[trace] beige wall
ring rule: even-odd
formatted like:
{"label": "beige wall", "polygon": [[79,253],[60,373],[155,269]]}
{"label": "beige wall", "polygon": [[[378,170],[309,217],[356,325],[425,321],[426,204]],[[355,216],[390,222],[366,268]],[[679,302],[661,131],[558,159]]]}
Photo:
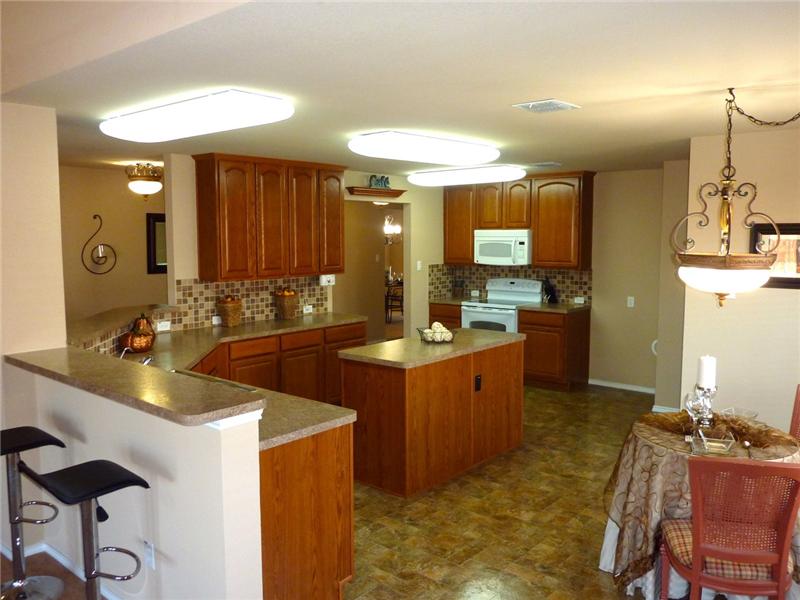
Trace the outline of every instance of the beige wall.
{"label": "beige wall", "polygon": [[345,272],[336,275],[336,284],[332,290],[333,308],[339,312],[367,315],[367,340],[372,341],[381,340],[385,338],[384,308],[384,238],[382,229],[385,211],[369,202],[345,201]]}
{"label": "beige wall", "polygon": [[[73,167],[61,165],[60,173],[62,241],[67,319],[71,321],[113,308],[167,302],[167,274],[147,274],[146,213],[164,213],[164,194],[160,192],[145,199],[129,190],[127,176],[123,168],[110,169]],[[100,276],[90,273],[82,266],[81,253],[83,245],[96,229],[98,222],[92,218],[95,213],[103,218],[103,228],[86,248],[87,261],[90,249],[101,241],[113,246],[117,254],[117,265],[109,272]]]}
{"label": "beige wall", "polygon": [[[792,409],[795,389],[800,379],[800,293],[796,290],[763,288],[728,300],[724,308],[718,308],[714,295],[686,289],[682,384],[683,393],[689,392],[695,383],[697,359],[701,354],[717,356],[719,393],[715,405],[721,407],[735,405],[757,410],[765,422],[783,428],[788,427]],[[737,170],[737,181],[757,183],[759,193],[753,209],[765,212],[778,222],[800,223],[800,130],[781,129],[735,134],[733,142],[733,162]],[[696,190],[705,181],[718,181],[723,159],[723,140],[721,136],[692,138],[691,147],[688,207],[697,210]],[[704,232],[692,225],[689,232],[697,240],[697,251],[714,251],[718,244],[718,233],[712,225]],[[735,251],[747,251],[749,232],[740,226],[744,208],[740,203],[734,218],[733,241]],[[710,206],[713,224],[718,205]]]}
{"label": "beige wall", "polygon": [[193,157],[186,155],[170,154],[164,156],[165,168],[164,190],[166,211],[168,267],[167,279],[169,304],[176,304],[177,300],[176,286],[175,281],[181,279],[198,279],[197,248],[197,227],[196,204],[195,167]]}
{"label": "beige wall", "polygon": [[656,392],[655,405],[659,407],[679,408],[681,399],[681,370],[683,347],[683,322],[685,287],[676,274],[672,250],[669,239],[674,224],[686,213],[686,199],[688,191],[689,161],[666,161],[664,167],[661,218],[660,270],[659,283],[658,342],[656,376]]}
{"label": "beige wall", "polygon": [[[659,253],[660,249],[662,173],[661,169],[598,173],[595,179],[592,270],[593,274],[590,379],[598,381],[652,389],[655,385],[656,358],[651,351],[651,343],[657,338],[658,320]],[[627,296],[635,296],[635,308],[626,308]]]}

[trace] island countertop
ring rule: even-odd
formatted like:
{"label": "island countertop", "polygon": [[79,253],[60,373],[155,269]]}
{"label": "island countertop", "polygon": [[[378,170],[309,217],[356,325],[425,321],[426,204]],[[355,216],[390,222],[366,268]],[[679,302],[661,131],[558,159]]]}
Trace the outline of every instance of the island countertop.
{"label": "island countertop", "polygon": [[338,351],[339,359],[355,361],[404,369],[409,369],[495,347],[523,341],[526,334],[501,332],[478,329],[455,329],[453,343],[425,343],[417,337],[405,338]]}

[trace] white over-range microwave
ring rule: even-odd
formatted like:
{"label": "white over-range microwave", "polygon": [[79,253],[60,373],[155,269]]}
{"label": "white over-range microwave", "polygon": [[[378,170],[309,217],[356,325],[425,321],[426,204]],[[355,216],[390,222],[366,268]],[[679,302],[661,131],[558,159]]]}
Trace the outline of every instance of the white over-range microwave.
{"label": "white over-range microwave", "polygon": [[474,260],[476,264],[511,266],[531,265],[531,243],[532,233],[530,229],[510,230],[512,229],[499,230],[479,229],[474,231]]}

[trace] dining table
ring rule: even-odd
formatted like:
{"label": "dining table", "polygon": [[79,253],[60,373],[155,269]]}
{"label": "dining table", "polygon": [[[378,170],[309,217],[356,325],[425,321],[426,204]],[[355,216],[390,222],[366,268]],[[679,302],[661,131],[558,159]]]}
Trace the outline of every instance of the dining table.
{"label": "dining table", "polygon": [[[601,551],[599,568],[613,575],[616,585],[632,596],[638,587],[646,600],[657,600],[660,588],[660,568],[657,543],[662,519],[691,519],[691,498],[688,468],[688,460],[692,453],[690,438],[658,425],[658,415],[649,415],[634,423],[623,445],[616,464],[605,490],[604,500],[608,518]],[[726,455],[733,457],[800,464],[800,449],[796,440],[787,434],[753,420],[752,424],[778,441],[762,447],[749,446],[736,440]],[[688,583],[672,568],[670,577],[669,598],[682,598],[688,595]],[[796,565],[789,597],[800,600],[800,569]],[[793,539],[795,555],[800,556],[799,528]],[[703,590],[702,600],[714,600],[714,590]],[[728,594],[728,600],[744,600],[749,597]]]}

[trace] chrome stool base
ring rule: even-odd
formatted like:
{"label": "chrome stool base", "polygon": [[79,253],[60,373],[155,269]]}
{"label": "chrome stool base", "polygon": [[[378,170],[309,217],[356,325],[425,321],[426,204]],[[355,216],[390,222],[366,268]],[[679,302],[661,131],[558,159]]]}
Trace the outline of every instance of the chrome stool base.
{"label": "chrome stool base", "polygon": [[0,600],[56,600],[62,595],[64,588],[63,580],[50,576],[33,576],[27,578],[21,582],[8,582],[3,584],[0,596]]}

